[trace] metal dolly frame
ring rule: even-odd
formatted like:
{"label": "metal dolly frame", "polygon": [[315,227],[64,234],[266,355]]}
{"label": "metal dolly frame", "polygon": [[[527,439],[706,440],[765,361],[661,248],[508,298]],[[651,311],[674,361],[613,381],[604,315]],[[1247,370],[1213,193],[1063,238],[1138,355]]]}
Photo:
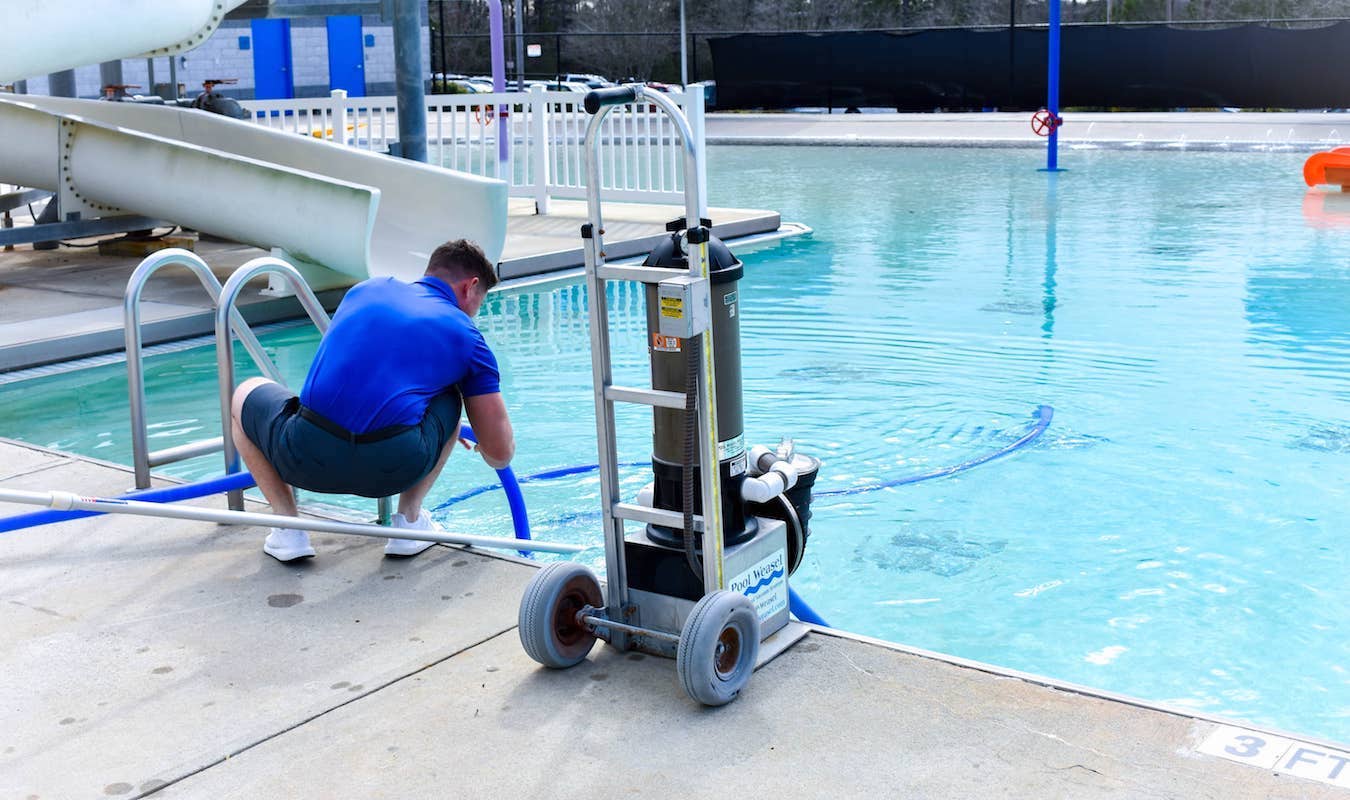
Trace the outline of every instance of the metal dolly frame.
{"label": "metal dolly frame", "polygon": [[[701,157],[689,124],[677,105],[663,94],[634,85],[589,92],[584,102],[591,116],[585,137],[588,222],[582,227],[607,578],[603,599],[594,573],[578,563],[554,562],[540,571],[527,588],[520,608],[519,633],[527,654],[547,667],[567,668],[583,660],[598,637],[620,650],[636,649],[677,658],[676,670],[688,695],[704,705],[721,705],[734,700],[757,666],[805,635],[804,625],[776,633],[761,660],[759,615],[747,597],[727,589],[724,558],[724,526],[719,468],[713,336],[712,327],[701,330],[696,395],[699,480],[703,514],[693,516],[693,530],[701,532],[703,596],[689,614],[680,633],[632,623],[638,610],[631,599],[625,555],[625,521],[648,523],[682,529],[686,525],[683,513],[622,501],[619,485],[614,411],[617,401],[682,410],[686,409],[685,393],[614,385],[605,282],[620,280],[650,284],[673,278],[710,281],[709,228],[704,226],[706,201],[699,192]],[[607,115],[617,106],[639,102],[657,105],[671,120],[683,142],[685,217],[689,270],[640,266],[609,266],[606,262],[600,192],[599,133]]]}

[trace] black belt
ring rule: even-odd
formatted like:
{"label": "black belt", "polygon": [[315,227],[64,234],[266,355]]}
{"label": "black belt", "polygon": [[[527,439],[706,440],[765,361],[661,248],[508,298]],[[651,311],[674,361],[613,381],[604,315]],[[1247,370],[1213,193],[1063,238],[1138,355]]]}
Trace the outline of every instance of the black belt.
{"label": "black belt", "polygon": [[354,433],[324,416],[302,405],[298,412],[299,416],[330,434],[353,444],[372,443],[388,439],[413,429],[414,426],[402,425],[393,425],[364,433]]}

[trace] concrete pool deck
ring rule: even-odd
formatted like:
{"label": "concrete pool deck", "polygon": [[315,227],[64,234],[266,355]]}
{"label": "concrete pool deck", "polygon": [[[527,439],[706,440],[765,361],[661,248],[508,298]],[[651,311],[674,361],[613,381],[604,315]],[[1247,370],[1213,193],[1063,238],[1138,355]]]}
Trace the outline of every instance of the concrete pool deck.
{"label": "concrete pool deck", "polygon": [[[518,601],[534,566],[520,559],[442,546],[405,562],[382,558],[379,541],[317,534],[318,558],[296,568],[262,555],[260,529],[110,515],[0,535],[0,798],[125,797],[187,798],[760,796],[813,797],[1330,798],[1350,797],[1350,767],[1331,778],[1338,757],[1330,743],[1300,742],[954,659],[818,629],[758,672],[739,701],[720,709],[700,709],[684,696],[670,661],[596,648],[585,663],[561,673],[540,668],[523,654],[515,629]],[[132,484],[127,469],[0,440],[0,486],[116,495]],[[34,510],[0,503],[0,515]]]}
{"label": "concrete pool deck", "polygon": [[[712,113],[707,116],[706,135],[707,144],[999,147],[1044,147],[1046,140],[1031,131],[1029,112],[953,113],[887,113],[845,114],[837,113]],[[1071,112],[1063,112],[1065,122],[1059,133],[1060,146],[1067,149],[1098,148],[1183,149],[1228,151],[1313,150],[1329,148],[1350,140],[1350,112]]]}
{"label": "concrete pool deck", "polygon": [[[122,349],[124,340],[122,300],[127,281],[142,258],[98,255],[97,250],[65,247],[43,252],[21,245],[11,252],[0,252],[0,373]],[[584,201],[553,200],[548,215],[535,215],[533,201],[517,198],[511,200],[506,244],[498,267],[503,280],[555,272],[583,265],[580,231],[586,215]],[[211,301],[187,269],[166,269],[147,284],[141,301],[146,344],[212,333],[214,318]],[[620,259],[650,251],[664,234],[665,223],[684,214],[682,208],[668,205],[611,202],[604,206],[609,258]],[[715,234],[727,240],[777,231],[782,224],[777,212],[751,209],[711,208]],[[267,252],[250,246],[203,237],[195,249],[223,282],[236,267]],[[240,309],[250,323],[263,323],[303,316],[299,304],[292,298],[270,298],[248,290],[240,297]],[[319,294],[330,310],[342,298],[342,289]],[[257,281],[258,289],[267,286],[265,276]],[[94,238],[77,242],[86,245],[98,240]]]}

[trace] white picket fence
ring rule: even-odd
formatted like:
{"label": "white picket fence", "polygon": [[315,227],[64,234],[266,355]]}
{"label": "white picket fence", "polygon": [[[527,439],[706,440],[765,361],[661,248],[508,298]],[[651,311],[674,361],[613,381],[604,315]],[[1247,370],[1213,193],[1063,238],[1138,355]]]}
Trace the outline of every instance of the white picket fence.
{"label": "white picket fence", "polygon": [[[585,194],[584,136],[590,117],[582,106],[583,94],[532,87],[527,93],[427,95],[428,161],[450,168],[510,181],[512,196],[534,197],[539,213],[547,213],[549,198],[583,198]],[[619,107],[608,116],[599,137],[602,199],[668,203],[682,202],[684,181],[683,149],[674,124],[656,105],[646,103]],[[339,89],[326,98],[242,101],[256,124],[383,153],[398,141],[396,101],[394,97],[349,98]],[[695,85],[688,92],[669,95],[687,115],[697,148],[702,151],[704,138],[704,107],[702,87]]]}

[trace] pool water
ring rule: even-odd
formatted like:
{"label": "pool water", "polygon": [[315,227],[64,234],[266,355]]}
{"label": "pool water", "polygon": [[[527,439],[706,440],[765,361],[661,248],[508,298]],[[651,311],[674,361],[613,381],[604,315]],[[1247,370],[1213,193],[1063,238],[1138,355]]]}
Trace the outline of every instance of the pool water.
{"label": "pool water", "polygon": [[[747,253],[741,293],[747,440],[774,445],[784,435],[824,461],[818,488],[841,489],[932,470],[995,451],[1026,432],[1040,403],[1055,407],[1054,424],[1029,448],[951,478],[815,501],[810,544],[793,586],[832,625],[883,639],[1324,738],[1350,742],[1350,565],[1344,525],[1350,501],[1350,226],[1304,218],[1300,153],[1067,151],[1062,175],[1038,173],[1039,152],[965,149],[727,147],[710,150],[711,203],[772,209],[815,228],[815,235]],[[495,294],[480,315],[480,326],[498,354],[519,443],[518,474],[596,461],[584,292],[573,284]],[[124,462],[129,460],[124,368],[118,365],[0,386],[0,435]],[[218,433],[212,354],[205,350],[153,357],[148,366],[153,448],[182,443]],[[536,538],[599,543],[598,478],[592,473],[525,487]],[[611,286],[616,382],[639,384],[647,373],[642,298],[632,286]],[[506,502],[493,491],[436,512],[453,530],[510,536]],[[315,348],[315,334],[296,327],[267,335],[264,341],[297,386]],[[618,414],[620,460],[642,462],[650,448],[650,412],[622,406]],[[495,479],[481,461],[455,455],[434,497],[446,497]],[[218,456],[173,466],[165,471],[191,477],[220,471]],[[630,495],[649,479],[645,468],[628,467],[621,479]],[[603,567],[599,547],[582,559]]]}

